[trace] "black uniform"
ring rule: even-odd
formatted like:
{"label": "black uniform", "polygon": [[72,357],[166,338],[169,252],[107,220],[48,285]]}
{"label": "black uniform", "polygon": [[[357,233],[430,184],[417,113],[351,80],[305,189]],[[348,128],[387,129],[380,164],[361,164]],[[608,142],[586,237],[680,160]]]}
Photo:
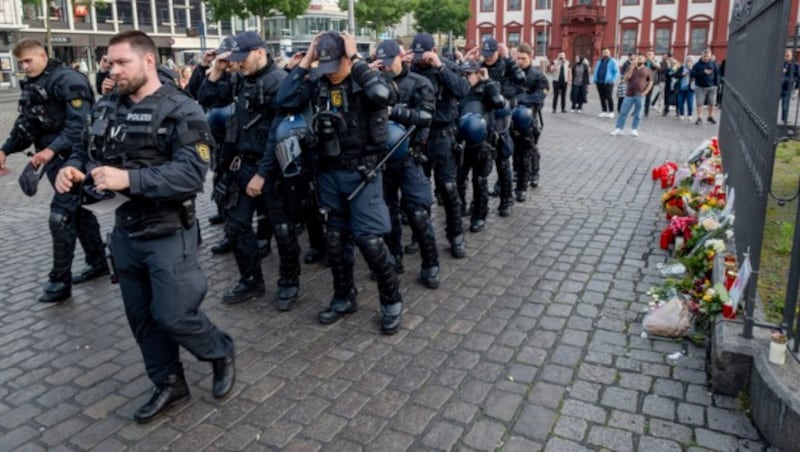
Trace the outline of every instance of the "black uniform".
{"label": "black uniform", "polygon": [[169,388],[170,397],[189,396],[179,356],[179,344],[201,360],[213,362],[215,371],[215,396],[221,396],[216,392],[217,364],[233,357],[233,340],[217,328],[199,309],[208,287],[197,258],[198,229],[194,213],[195,194],[202,190],[213,143],[201,108],[175,86],[163,85],[155,93],[134,104],[129,98],[112,94],[102,98],[92,112],[93,123],[89,129],[87,146],[76,146],[67,164],[85,171],[96,165],[108,165],[128,170],[131,187],[119,193],[130,199],[116,210],[116,220],[111,240],[111,248],[118,276],[127,318],[143,356],[148,376],[159,389],[151,401],[136,413],[137,422],[147,422],[164,406],[153,407]]}
{"label": "black uniform", "polygon": [[[387,236],[387,245],[395,260],[396,269],[401,267],[403,251],[402,236],[401,209],[405,212],[414,237],[420,248],[422,264],[420,275],[421,281],[430,288],[438,287],[439,264],[434,231],[430,216],[430,207],[432,203],[432,192],[429,178],[425,176],[421,163],[422,146],[427,139],[435,108],[436,102],[432,84],[427,78],[409,71],[408,67],[404,66],[402,72],[393,79],[398,89],[398,99],[391,112],[389,119],[407,127],[414,125],[416,129],[410,142],[411,152],[387,165],[384,174],[384,194],[391,218],[392,230]],[[398,195],[398,190],[402,195],[402,202]]]}
{"label": "black uniform", "polygon": [[[296,111],[311,103],[316,113],[313,122],[319,143],[317,180],[320,202],[327,213],[327,255],[333,278],[334,292],[329,308],[319,313],[318,320],[324,324],[333,323],[346,314],[355,312],[357,291],[353,279],[353,241],[359,249],[377,280],[383,318],[381,326],[383,334],[393,334],[399,329],[402,304],[398,279],[382,237],[390,230],[389,215],[383,197],[382,174],[375,166],[384,154],[387,140],[388,107],[395,102],[396,93],[381,74],[370,69],[364,61],[357,61],[352,68],[351,74],[336,86],[325,77],[307,78],[308,70],[301,67],[295,68],[281,87],[278,103],[280,107]],[[329,55],[342,55],[341,38],[327,33],[319,43]],[[353,199],[347,199],[365,178],[372,168],[376,170],[363,189]]]}
{"label": "black uniform", "polygon": [[426,154],[432,166],[436,190],[442,198],[446,215],[446,234],[451,246],[451,256],[458,258],[465,257],[463,228],[461,217],[462,204],[458,195],[456,181],[458,173],[457,159],[453,151],[455,143],[455,122],[458,116],[458,101],[469,93],[469,83],[456,73],[454,64],[448,60],[442,60],[443,65],[439,68],[412,65],[412,70],[424,76],[432,83],[436,97],[436,107],[426,146]]}
{"label": "black uniform", "polygon": [[[494,155],[498,176],[500,203],[498,210],[500,216],[509,216],[513,204],[511,158],[513,154],[513,142],[510,135],[510,108],[507,117],[496,122],[496,130],[499,134],[499,139],[496,143],[496,151]],[[513,59],[500,57],[492,66],[482,62],[482,66],[487,69],[490,79],[499,83],[502,95],[511,103],[515,99],[517,92],[517,86],[525,81],[525,75]],[[513,108],[514,104],[508,107]]]}
{"label": "black uniform", "polygon": [[549,83],[546,76],[532,65],[525,70],[525,81],[519,85],[519,92],[517,96],[517,108],[527,108],[531,110],[534,120],[529,127],[518,127],[515,121],[513,131],[514,148],[513,167],[516,176],[516,183],[515,192],[517,201],[524,202],[528,181],[534,187],[538,186],[540,155],[537,144],[541,131],[541,112],[546,94],[549,89]]}
{"label": "black uniform", "polygon": [[[226,233],[231,243],[240,274],[240,281],[223,296],[223,303],[237,303],[261,295],[265,292],[256,236],[251,227],[254,212],[261,206],[265,205],[263,196],[251,197],[246,194],[246,186],[256,174],[266,178],[267,174],[259,170],[259,163],[263,157],[276,113],[274,102],[278,87],[287,74],[278,68],[270,58],[265,66],[254,74],[238,77],[232,91],[230,81],[205,81],[198,96],[202,100],[210,96],[217,99],[218,103],[226,104],[235,101],[236,107],[226,129],[225,143],[233,144],[236,152],[233,163],[234,177],[231,192],[236,198],[227,214]],[[276,240],[296,240],[293,229],[290,238],[276,234]],[[280,279],[292,280],[293,288],[297,286],[297,275]],[[280,260],[296,258],[292,255],[282,255]]]}
{"label": "black uniform", "polygon": [[[488,179],[491,172],[493,159],[500,139],[499,134],[494,126],[494,111],[500,109],[507,108],[507,102],[500,93],[500,85],[496,82],[491,80],[478,83],[472,87],[469,93],[461,100],[460,139],[464,141],[463,158],[463,165],[459,168],[458,183],[458,192],[462,202],[466,204],[466,186],[470,171],[472,172],[473,201],[469,210],[471,217],[470,232],[479,232],[483,230],[488,212]],[[479,116],[482,122],[466,123],[471,127],[466,127],[464,117],[470,114]]]}
{"label": "black uniform", "polygon": [[[21,83],[22,94],[18,107],[20,114],[9,137],[1,147],[6,154],[22,151],[33,144],[37,152],[49,147],[57,155],[45,165],[44,170],[52,185],[57,174],[70,154],[73,144],[80,141],[94,98],[91,87],[85,76],[51,58],[42,74],[37,77],[24,79]],[[77,238],[84,249],[88,267],[81,275],[76,277],[75,283],[82,282],[96,276],[108,273],[103,244],[97,221],[93,214],[80,207],[80,198],[73,193],[57,194],[51,200],[49,222],[53,246],[53,264],[48,283],[44,287],[45,292],[39,301],[46,302],[63,301],[71,296],[71,267]]]}

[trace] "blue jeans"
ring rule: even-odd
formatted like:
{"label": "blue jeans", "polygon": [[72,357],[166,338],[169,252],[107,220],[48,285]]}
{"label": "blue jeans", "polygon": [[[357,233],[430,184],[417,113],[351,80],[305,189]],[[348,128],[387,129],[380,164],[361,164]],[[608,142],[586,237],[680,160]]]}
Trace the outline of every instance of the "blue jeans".
{"label": "blue jeans", "polygon": [[788,117],[788,113],[791,99],[792,89],[787,91],[781,91],[781,120],[786,124]]}
{"label": "blue jeans", "polygon": [[626,119],[632,108],[634,109],[632,125],[632,130],[637,130],[640,120],[645,98],[645,96],[626,96],[623,101],[619,116],[616,122],[616,128],[620,129],[624,129]]}
{"label": "blue jeans", "polygon": [[692,116],[693,112],[694,100],[694,92],[689,90],[680,90],[677,94],[677,106],[679,115],[683,116],[685,111],[687,116]]}

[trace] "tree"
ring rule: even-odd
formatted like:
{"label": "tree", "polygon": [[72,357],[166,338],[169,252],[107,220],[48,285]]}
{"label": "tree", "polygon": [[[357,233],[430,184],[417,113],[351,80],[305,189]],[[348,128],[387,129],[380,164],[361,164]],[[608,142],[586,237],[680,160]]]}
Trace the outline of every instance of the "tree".
{"label": "tree", "polygon": [[[377,35],[382,32],[388,27],[398,23],[411,6],[411,0],[359,0],[355,2],[354,11],[355,19],[357,23],[375,30],[377,40]],[[342,11],[347,11],[348,7],[348,0],[339,0],[338,6]]]}
{"label": "tree", "polygon": [[417,0],[413,7],[413,13],[416,24],[416,30],[431,33],[447,33],[452,31],[456,36],[463,36],[466,31],[466,23],[470,16],[469,0]]}
{"label": "tree", "polygon": [[[229,19],[235,16],[245,19],[255,15],[263,20],[278,13],[289,19],[292,19],[306,12],[310,4],[310,0],[205,0],[204,3],[212,9],[214,20],[220,20]],[[261,28],[265,31],[265,26]]]}

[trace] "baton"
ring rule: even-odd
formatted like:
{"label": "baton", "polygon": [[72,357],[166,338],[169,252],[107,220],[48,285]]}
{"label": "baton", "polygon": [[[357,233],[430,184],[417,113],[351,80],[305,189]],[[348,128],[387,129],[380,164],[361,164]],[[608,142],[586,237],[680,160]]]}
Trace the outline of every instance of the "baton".
{"label": "baton", "polygon": [[411,125],[390,149],[382,159],[372,168],[364,176],[362,181],[347,198],[348,201],[352,201],[366,186],[369,181],[374,178],[377,169],[382,167],[404,142],[412,135],[416,128],[416,125]]}

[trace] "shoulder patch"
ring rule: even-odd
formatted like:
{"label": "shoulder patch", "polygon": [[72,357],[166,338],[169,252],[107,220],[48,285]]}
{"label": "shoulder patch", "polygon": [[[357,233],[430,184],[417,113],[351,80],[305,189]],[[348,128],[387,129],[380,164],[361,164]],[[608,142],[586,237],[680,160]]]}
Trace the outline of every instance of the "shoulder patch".
{"label": "shoulder patch", "polygon": [[205,162],[210,162],[210,148],[208,144],[202,143],[197,143],[195,146],[196,151],[201,160]]}
{"label": "shoulder patch", "polygon": [[81,107],[82,105],[82,99],[80,98],[75,98],[70,101],[70,104],[76,109]]}

